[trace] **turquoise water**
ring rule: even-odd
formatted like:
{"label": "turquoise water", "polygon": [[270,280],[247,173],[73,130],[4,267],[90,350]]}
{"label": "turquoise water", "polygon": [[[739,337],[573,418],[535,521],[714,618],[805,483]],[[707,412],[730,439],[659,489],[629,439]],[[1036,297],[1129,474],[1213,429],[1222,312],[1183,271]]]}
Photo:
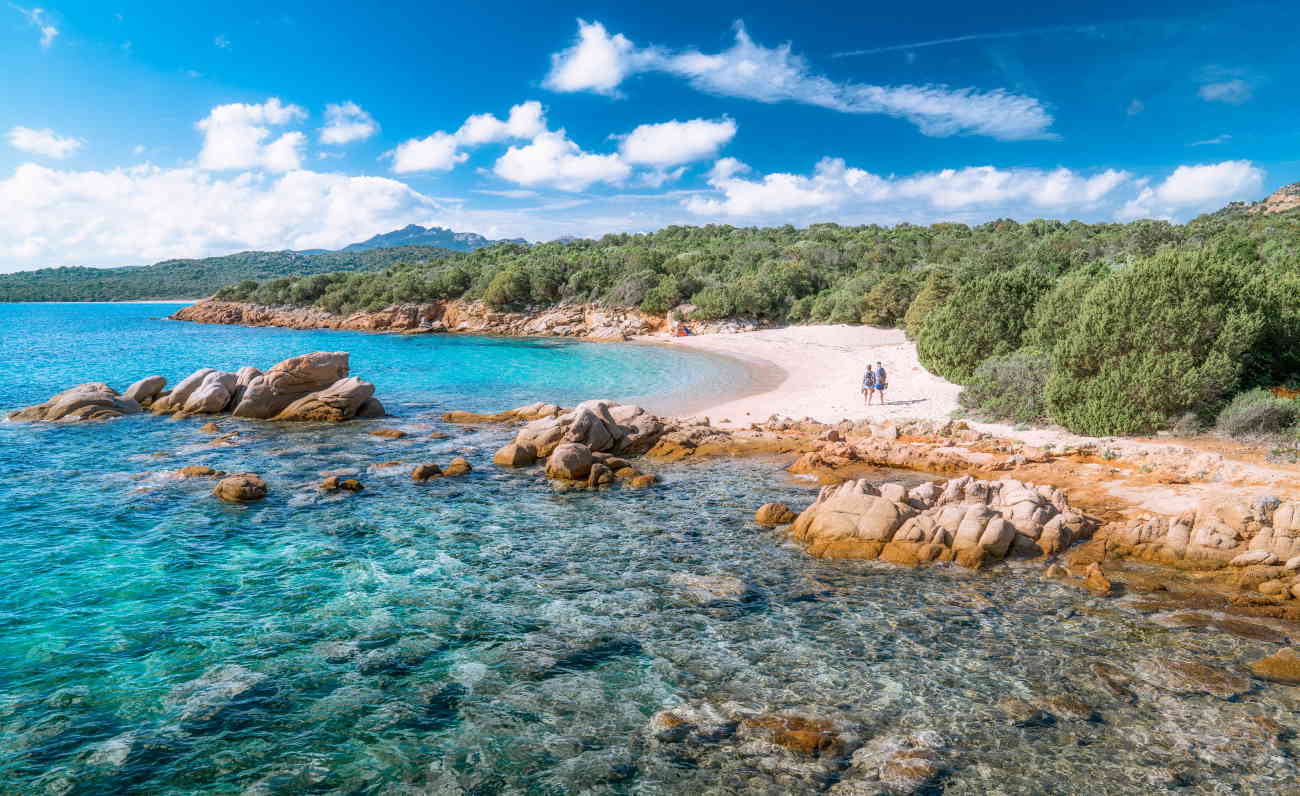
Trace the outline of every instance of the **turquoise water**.
{"label": "turquoise water", "polygon": [[[1260,740],[1260,719],[1296,729],[1296,690],[1259,682],[1231,701],[1131,684],[1132,699],[1115,693],[1089,667],[1102,662],[1132,673],[1151,660],[1180,654],[1236,671],[1278,643],[1162,625],[1116,601],[1101,601],[1020,570],[996,575],[939,569],[917,574],[883,566],[814,561],[749,521],[755,506],[776,499],[801,508],[813,499],[816,485],[782,476],[778,459],[653,466],[664,482],[647,492],[556,493],[533,471],[499,472],[489,461],[508,429],[448,427],[437,416],[448,408],[500,409],[540,399],[569,403],[595,395],[680,401],[745,375],[735,364],[651,347],[450,337],[413,337],[202,326],[156,320],[172,308],[148,305],[0,305],[0,394],[11,409],[88,379],[124,384],[155,371],[174,380],[201,366],[268,365],[295,352],[349,350],[354,373],[373,381],[395,417],[331,427],[219,423],[242,434],[236,447],[213,447],[198,421],[137,417],[81,426],[0,425],[0,793],[815,793],[835,780],[809,778],[802,763],[725,743],[677,750],[650,743],[644,728],[653,712],[687,703],[802,711],[853,724],[866,737],[903,730],[934,730],[946,740],[941,775],[931,786],[950,793],[1286,791],[1297,774],[1293,736]],[[168,476],[189,463],[262,473],[272,489],[267,501],[249,506],[226,506],[208,496],[212,483]],[[1092,719],[1016,724],[1000,702],[1072,694],[1097,710]],[[697,605],[671,578],[683,575],[726,575],[748,585],[747,600]],[[459,456],[474,463],[471,476],[416,485],[407,477],[411,464]],[[323,495],[314,487],[325,473],[352,473],[367,486],[359,495]],[[409,434],[392,442],[366,433],[381,424]]]}

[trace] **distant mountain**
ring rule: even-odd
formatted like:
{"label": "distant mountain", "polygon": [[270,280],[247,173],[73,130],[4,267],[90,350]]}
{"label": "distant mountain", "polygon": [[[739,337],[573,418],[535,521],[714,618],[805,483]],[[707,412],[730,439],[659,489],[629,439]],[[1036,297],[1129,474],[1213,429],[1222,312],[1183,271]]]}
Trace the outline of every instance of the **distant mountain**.
{"label": "distant mountain", "polygon": [[152,265],[108,268],[62,267],[0,275],[0,301],[107,301],[198,298],[210,296],[223,286],[248,280],[262,280],[330,272],[380,270],[399,263],[429,262],[453,254],[445,248],[416,245],[339,252],[249,251],[218,257],[163,261]]}
{"label": "distant mountain", "polygon": [[351,252],[398,246],[418,245],[439,247],[456,251],[470,251],[503,242],[527,244],[524,239],[490,240],[476,233],[463,233],[440,227],[427,227],[411,224],[403,228],[387,233],[376,235],[365,241],[349,245],[339,251]]}

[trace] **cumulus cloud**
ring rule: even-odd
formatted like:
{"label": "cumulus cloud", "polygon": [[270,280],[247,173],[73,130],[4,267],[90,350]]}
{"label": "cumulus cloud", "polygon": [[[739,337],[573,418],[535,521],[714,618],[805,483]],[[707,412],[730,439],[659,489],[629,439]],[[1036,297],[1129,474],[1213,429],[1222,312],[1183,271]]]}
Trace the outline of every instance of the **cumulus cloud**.
{"label": "cumulus cloud", "polygon": [[542,106],[538,101],[527,101],[511,108],[506,120],[502,121],[490,113],[470,115],[456,133],[457,139],[466,146],[472,146],[503,141],[511,139],[520,140],[532,139],[546,130],[546,123]]}
{"label": "cumulus cloud", "polygon": [[756,218],[813,210],[821,214],[843,211],[861,211],[872,206],[909,209],[921,217],[935,218],[935,211],[962,211],[979,208],[1020,207],[1036,212],[1058,212],[1094,209],[1133,177],[1125,171],[1107,170],[1089,177],[1067,169],[1001,169],[990,166],[970,167],[899,177],[883,177],[862,169],[850,167],[840,158],[823,158],[809,175],[774,173],[751,178],[740,176],[750,169],[730,157],[717,162],[708,178],[717,195],[688,197],[683,205],[695,215]]}
{"label": "cumulus cloud", "polygon": [[1231,104],[1242,104],[1252,98],[1253,92],[1251,85],[1240,78],[1203,84],[1198,90],[1198,94],[1203,100]]}
{"label": "cumulus cloud", "polygon": [[30,25],[36,28],[40,34],[40,44],[42,48],[48,49],[60,32],[50,19],[48,12],[44,9],[37,7],[29,9],[15,5],[11,6],[24,16]]}
{"label": "cumulus cloud", "polygon": [[283,104],[277,97],[260,104],[233,103],[214,107],[207,117],[197,123],[197,127],[204,135],[204,141],[199,157],[199,164],[203,169],[218,170],[264,168],[274,171],[289,171],[300,167],[307,136],[299,132],[286,133],[267,143],[271,134],[270,127],[286,125],[306,118],[306,112],[298,106]]}
{"label": "cumulus cloud", "polygon": [[198,257],[244,249],[334,248],[411,223],[429,223],[440,205],[394,179],[297,171],[273,177],[256,171],[223,177],[201,168],[165,169],[150,165],[104,171],[63,171],[26,163],[0,183],[0,205],[7,209],[0,217],[0,264],[11,267],[65,264],[136,264],[174,257]]}
{"label": "cumulus cloud", "polygon": [[1229,201],[1256,198],[1263,190],[1265,173],[1247,160],[1233,160],[1215,164],[1183,165],[1158,184],[1144,186],[1138,196],[1123,207],[1119,214],[1120,219],[1147,217],[1173,218],[1193,212],[1216,209]]}
{"label": "cumulus cloud", "polygon": [[655,124],[640,125],[622,140],[619,148],[625,162],[663,168],[679,165],[715,156],[718,150],[734,138],[738,126],[730,119],[714,120],[694,119],[685,122],[673,121]]}
{"label": "cumulus cloud", "polygon": [[326,124],[320,131],[320,141],[325,144],[342,145],[366,139],[374,135],[380,127],[371,115],[354,102],[347,102],[327,105],[325,110]]}
{"label": "cumulus cloud", "polygon": [[449,170],[468,159],[468,154],[461,149],[508,140],[530,140],[546,131],[546,123],[542,106],[538,101],[528,101],[512,107],[504,121],[489,113],[470,115],[455,133],[436,131],[424,139],[408,139],[386,155],[393,160],[393,171],[398,174],[425,171]]}
{"label": "cumulus cloud", "polygon": [[493,172],[504,179],[526,187],[546,186],[569,191],[583,190],[597,183],[617,184],[625,180],[631,173],[631,168],[616,154],[595,154],[584,152],[560,130],[541,133],[527,145],[510,147],[496,162]]}
{"label": "cumulus cloud", "polygon": [[85,144],[81,139],[60,136],[50,129],[34,129],[16,125],[7,134],[8,143],[16,149],[29,153],[57,159],[64,159],[79,150]]}
{"label": "cumulus cloud", "polygon": [[632,74],[657,68],[665,56],[657,51],[637,48],[631,41],[621,34],[611,36],[600,22],[588,23],[579,19],[578,37],[570,47],[551,56],[551,69],[544,82],[544,87],[561,92],[590,91],[611,96],[618,95],[617,88],[625,78]]}
{"label": "cumulus cloud", "polygon": [[410,139],[398,145],[390,154],[393,161],[393,171],[399,174],[423,171],[445,171],[451,169],[468,158],[468,154],[458,151],[461,142],[454,136],[440,131],[422,139]]}
{"label": "cumulus cloud", "polygon": [[881,114],[906,119],[928,136],[983,135],[1002,140],[1042,139],[1055,137],[1048,131],[1053,119],[1037,99],[998,89],[990,91],[934,85],[883,86],[835,81],[815,73],[805,59],[786,44],[771,48],[756,43],[738,23],[731,48],[711,55],[698,51],[673,52],[660,47],[639,47],[621,34],[611,35],[601,23],[580,21],[577,40],[568,48],[552,56],[551,69],[543,85],[561,92],[588,91],[614,96],[624,79],[638,73],[655,71],[678,75],[699,91],[769,103],[791,101],[854,114]]}

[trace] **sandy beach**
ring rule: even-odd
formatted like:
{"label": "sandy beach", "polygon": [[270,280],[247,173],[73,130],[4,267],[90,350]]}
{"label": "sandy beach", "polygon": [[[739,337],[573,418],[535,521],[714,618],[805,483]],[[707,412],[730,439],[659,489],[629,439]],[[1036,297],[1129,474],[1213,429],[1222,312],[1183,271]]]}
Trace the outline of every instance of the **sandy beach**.
{"label": "sandy beach", "polygon": [[[707,334],[666,340],[669,345],[728,356],[753,363],[767,371],[759,381],[765,389],[737,397],[727,397],[699,412],[716,425],[744,426],[775,414],[798,418],[809,417],[822,422],[870,419],[930,418],[946,417],[956,406],[960,388],[928,372],[918,362],[914,345],[907,340],[902,330],[842,325],[800,326],[732,334]],[[860,389],[866,364],[882,361],[890,378],[885,405],[865,406]]]}

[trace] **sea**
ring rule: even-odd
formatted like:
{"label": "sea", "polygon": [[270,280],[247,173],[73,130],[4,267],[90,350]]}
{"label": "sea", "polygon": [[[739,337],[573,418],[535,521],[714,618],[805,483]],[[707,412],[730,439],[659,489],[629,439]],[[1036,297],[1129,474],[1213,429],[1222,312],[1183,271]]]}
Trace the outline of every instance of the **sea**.
{"label": "sea", "polygon": [[[490,456],[513,432],[491,424],[456,426],[439,419],[448,410],[497,411],[541,400],[567,405],[598,396],[671,411],[753,388],[754,376],[742,362],[661,346],[445,335],[414,336],[203,325],[166,320],[176,305],[132,304],[0,304],[0,409],[15,410],[79,383],[102,380],[118,388],[155,373],[174,383],[197,368],[267,367],[292,355],[318,350],[349,351],[352,374],[373,382],[391,417],[336,425],[278,425],[217,418],[238,445],[214,444],[204,418],[170,419],[146,414],[90,424],[0,423],[0,794],[232,793],[459,794],[912,792],[854,787],[875,765],[854,746],[919,733],[938,740],[933,773],[915,793],[1295,793],[1298,689],[1250,679],[1244,665],[1276,649],[1278,632],[1222,633],[1213,615],[1143,609],[1140,594],[1105,600],[1042,577],[1039,563],[979,572],[812,559],[780,533],[753,524],[754,509],[773,500],[801,509],[814,501],[819,484],[787,474],[780,457],[637,465],[661,477],[649,490],[557,491],[534,469],[496,469]],[[735,729],[674,740],[650,729],[654,713],[683,706],[723,716],[819,716],[844,737],[810,757]],[[188,464],[262,474],[271,491],[260,503],[230,506],[211,497],[212,481],[174,476]],[[1162,679],[1163,663],[1186,658],[1244,676],[1250,688],[1226,698]],[[410,467],[460,456],[475,468],[468,476],[415,484]],[[689,584],[703,576],[737,579],[743,596],[702,600]],[[326,474],[344,474],[365,484],[360,493],[323,493],[317,486]],[[881,471],[872,478],[919,483],[926,474]],[[369,434],[380,427],[406,431],[399,440]]]}

